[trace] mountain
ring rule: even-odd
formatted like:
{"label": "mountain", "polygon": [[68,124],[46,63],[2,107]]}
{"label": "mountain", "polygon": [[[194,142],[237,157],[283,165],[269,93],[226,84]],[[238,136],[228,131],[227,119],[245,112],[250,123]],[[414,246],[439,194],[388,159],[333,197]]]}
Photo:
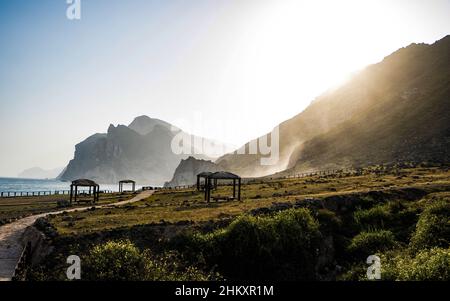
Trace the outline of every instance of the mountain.
{"label": "mountain", "polygon": [[[267,166],[261,165],[260,159],[264,156],[259,152],[255,155],[226,154],[215,162],[224,169],[246,176],[261,176],[288,169],[292,171],[305,171],[403,161],[422,162],[422,161],[449,162],[450,112],[450,35],[432,44],[412,44],[393,53],[379,63],[367,67],[339,88],[328,91],[314,100],[304,111],[279,125],[280,160],[277,165]],[[244,147],[248,150],[249,142]]]}
{"label": "mountain", "polygon": [[[76,145],[74,159],[70,161],[66,169],[60,176],[60,180],[71,180],[79,178],[88,178],[98,182],[111,184],[123,179],[132,179],[142,184],[155,185],[161,185],[170,179],[181,160],[186,158],[191,154],[179,154],[172,151],[172,141],[179,141],[181,136],[184,140],[179,144],[188,148],[191,153],[199,154],[203,151],[194,144],[194,136],[188,134],[166,122],[145,116],[136,117],[129,126],[121,125],[116,126],[110,125],[106,134],[94,134],[82,142]],[[199,159],[212,159],[204,155],[194,155]],[[217,141],[211,141],[204,139],[205,143],[218,145]],[[227,147],[222,145],[223,150]]]}
{"label": "mountain", "polygon": [[[143,116],[136,117],[133,121],[128,127],[129,128],[135,131],[141,135],[146,135],[151,132],[152,132],[155,127],[158,126],[162,126],[160,127],[171,129],[172,125],[164,121],[146,116],[147,115],[143,115]],[[179,131],[180,129],[174,127],[175,130]]]}
{"label": "mountain", "polygon": [[196,177],[198,173],[205,172],[216,172],[221,170],[221,168],[213,162],[209,160],[205,160],[197,159],[191,156],[191,157],[181,161],[176,169],[173,177],[171,181],[165,183],[164,187],[171,187],[189,185],[193,185],[196,181]]}
{"label": "mountain", "polygon": [[55,179],[60,174],[63,169],[64,168],[58,168],[49,170],[45,170],[39,167],[34,167],[25,170],[18,174],[19,179],[20,178],[33,179]]}

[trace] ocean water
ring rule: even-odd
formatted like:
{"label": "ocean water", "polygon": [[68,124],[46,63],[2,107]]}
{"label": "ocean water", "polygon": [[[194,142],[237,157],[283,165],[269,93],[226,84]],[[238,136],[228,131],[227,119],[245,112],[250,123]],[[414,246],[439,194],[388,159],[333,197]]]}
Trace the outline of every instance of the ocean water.
{"label": "ocean water", "polygon": [[[47,192],[49,191],[53,192],[55,191],[70,190],[70,182],[65,182],[52,179],[46,180],[27,179],[11,178],[0,178],[0,192],[36,192],[43,191]],[[107,190],[117,192],[119,188],[117,184],[100,184],[100,190]],[[131,184],[130,187],[124,185],[125,190],[131,189]],[[136,184],[136,189],[140,189],[142,186]]]}

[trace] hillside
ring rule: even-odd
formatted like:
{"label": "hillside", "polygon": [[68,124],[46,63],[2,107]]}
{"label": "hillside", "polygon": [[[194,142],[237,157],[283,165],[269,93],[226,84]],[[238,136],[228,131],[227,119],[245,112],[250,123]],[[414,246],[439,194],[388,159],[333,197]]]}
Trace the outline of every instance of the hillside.
{"label": "hillside", "polygon": [[[190,267],[190,278],[198,274],[191,271],[216,272],[226,281],[258,280],[273,281],[315,280],[367,280],[367,254],[376,254],[382,258],[382,280],[450,280],[448,213],[450,209],[450,172],[448,167],[384,167],[365,168],[358,172],[340,172],[333,174],[284,179],[263,179],[243,185],[241,201],[221,200],[210,204],[204,198],[204,193],[193,188],[158,190],[148,198],[126,206],[117,206],[50,216],[39,223],[39,229],[51,234],[52,250],[43,261],[32,267],[31,273],[46,280],[65,280],[67,266],[60,255],[72,252],[88,259],[93,249],[108,244],[125,240],[163,259],[161,268],[170,264],[183,269]],[[119,275],[112,280],[148,280],[148,275],[140,267],[142,261],[130,261],[127,253],[119,253],[122,247],[112,249],[124,256],[117,256],[129,272],[114,274],[117,268],[109,266],[111,251],[94,254],[105,263],[96,269],[95,261],[87,259],[84,280],[108,280],[105,275]],[[232,194],[232,186],[220,184],[213,194],[218,197]],[[186,280],[180,277],[174,280]]]}
{"label": "hillside", "polygon": [[450,63],[450,35],[431,45],[423,44],[412,44],[393,53],[377,64],[369,66],[357,74],[349,81],[337,89],[328,91],[313,101],[309,107],[295,117],[280,124],[280,157],[279,164],[275,166],[261,166],[260,161],[261,155],[247,155],[227,154],[216,161],[222,168],[235,172],[243,176],[261,176],[288,169],[302,171],[351,166],[365,166],[373,164],[401,161],[420,161],[449,162],[449,137]]}

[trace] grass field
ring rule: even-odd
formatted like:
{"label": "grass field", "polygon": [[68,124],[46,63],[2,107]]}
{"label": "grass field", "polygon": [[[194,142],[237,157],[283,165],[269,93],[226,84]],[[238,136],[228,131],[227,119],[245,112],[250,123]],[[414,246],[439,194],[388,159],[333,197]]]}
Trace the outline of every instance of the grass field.
{"label": "grass field", "polygon": [[[21,197],[13,198],[0,198],[0,224],[22,217],[41,213],[55,211],[63,209],[63,207],[57,203],[61,201],[69,201],[69,195],[52,195],[48,196]],[[114,193],[112,194],[101,194],[98,204],[106,204],[128,199],[132,197],[132,195]],[[86,202],[78,204],[74,203],[73,208],[87,206]]]}
{"label": "grass field", "polygon": [[[360,175],[348,175],[342,174],[326,176],[316,176],[298,179],[286,179],[270,180],[255,184],[247,184],[242,186],[242,201],[218,202],[205,203],[202,191],[198,192],[193,189],[178,191],[159,191],[147,199],[122,208],[106,209],[69,214],[77,220],[75,224],[64,222],[67,217],[59,216],[52,218],[52,223],[57,229],[60,234],[74,234],[99,231],[122,227],[126,227],[163,221],[169,222],[190,221],[196,222],[229,218],[260,207],[266,207],[278,202],[288,202],[292,203],[309,198],[321,198],[334,195],[339,195],[376,190],[385,190],[408,187],[418,187],[437,186],[441,189],[450,188],[450,171],[436,168],[415,168],[411,169],[396,170],[391,173],[378,175],[370,172]],[[218,190],[212,193],[217,196],[225,196],[232,195],[231,186],[219,186]]]}
{"label": "grass field", "polygon": [[[290,179],[258,179],[242,186],[242,201],[204,202],[203,193],[193,189],[179,190],[159,190],[147,199],[118,208],[107,208],[48,216],[40,229],[50,235],[54,250],[44,261],[30,270],[30,280],[65,280],[66,259],[69,254],[78,254],[85,263],[85,280],[211,280],[218,279],[243,280],[259,279],[266,280],[366,280],[367,256],[374,254],[383,259],[383,280],[450,280],[450,173],[447,167],[412,168],[393,168],[382,171],[372,168],[358,172]],[[220,186],[212,195],[225,197],[232,194],[232,186]]]}

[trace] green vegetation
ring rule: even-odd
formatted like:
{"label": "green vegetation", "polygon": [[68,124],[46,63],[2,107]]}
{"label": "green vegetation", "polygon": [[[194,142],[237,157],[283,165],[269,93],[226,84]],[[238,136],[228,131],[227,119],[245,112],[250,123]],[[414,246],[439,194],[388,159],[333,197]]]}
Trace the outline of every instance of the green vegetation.
{"label": "green vegetation", "polygon": [[419,251],[415,256],[411,256],[408,254],[402,253],[392,257],[386,255],[382,257],[382,273],[384,281],[385,280],[416,281],[436,280],[441,281],[450,281],[450,248],[445,249],[441,248],[431,248],[433,249]]}
{"label": "green vegetation", "polygon": [[225,228],[206,234],[195,234],[184,239],[183,243],[178,245],[184,253],[194,254],[203,258],[208,266],[218,265],[221,274],[231,279],[293,279],[297,280],[310,279],[315,273],[315,267],[317,263],[321,236],[318,223],[311,215],[309,209],[293,209],[279,212],[273,216],[260,217],[244,216],[238,218]]}
{"label": "green vegetation", "polygon": [[353,254],[359,258],[366,258],[370,254],[376,253],[382,251],[388,250],[395,247],[396,243],[394,235],[391,231],[379,230],[380,231],[366,232],[362,232],[357,235],[352,239],[351,243],[348,248],[349,252]]}
{"label": "green vegetation", "polygon": [[421,215],[417,224],[415,232],[410,242],[410,246],[413,251],[417,251],[421,249],[436,247],[445,247],[449,246],[450,242],[450,202],[447,200],[437,200],[427,206]]}
{"label": "green vegetation", "polygon": [[[69,203],[69,195],[51,195],[49,196],[43,196],[8,198],[0,198],[0,225],[13,221],[15,219],[31,215],[54,211],[64,210],[65,208],[69,208],[68,201]],[[102,194],[98,203],[98,205],[107,204],[125,200],[130,198],[134,195],[114,193],[112,194]],[[90,206],[84,203],[76,204],[75,203],[70,208],[83,207]]]}
{"label": "green vegetation", "polygon": [[[52,238],[54,250],[31,274],[30,279],[43,279],[38,275],[47,275],[45,279],[64,279],[65,259],[69,254],[78,254],[88,262],[89,279],[101,279],[121,268],[140,272],[124,277],[130,279],[148,280],[217,279],[217,274],[228,280],[246,279],[307,280],[366,280],[366,258],[370,255],[381,256],[382,280],[444,279],[450,272],[448,263],[449,231],[450,173],[446,168],[419,168],[397,169],[381,174],[369,169],[359,174],[342,174],[294,179],[266,179],[243,185],[243,201],[205,203],[201,193],[191,190],[157,192],[148,199],[120,208],[107,208],[47,217],[48,225],[57,235]],[[213,193],[225,195],[230,192],[230,187],[222,186]],[[134,260],[122,262],[131,253]],[[107,258],[115,258],[114,263],[110,267]],[[115,244],[119,243],[127,246],[122,249]]]}
{"label": "green vegetation", "polygon": [[[360,175],[348,175],[343,173],[335,175],[306,177],[308,178],[275,180],[266,179],[259,182],[246,184],[242,188],[242,202],[233,202],[205,203],[203,192],[198,192],[194,190],[168,191],[159,191],[147,199],[122,208],[104,209],[73,214],[77,221],[73,226],[63,220],[64,216],[58,216],[51,220],[61,235],[73,235],[91,232],[105,231],[119,227],[130,227],[152,223],[158,223],[162,220],[174,223],[181,221],[203,222],[214,220],[229,219],[254,209],[271,206],[273,202],[280,203],[295,203],[302,200],[312,198],[321,198],[339,195],[345,195],[405,187],[414,187],[432,190],[434,186],[446,185],[449,181],[450,173],[436,168],[414,168],[416,169],[397,170],[384,174],[378,174],[369,170],[365,173]],[[213,195],[232,195],[231,186],[220,186],[218,190],[213,192]],[[405,211],[406,217],[410,216]]]}
{"label": "green vegetation", "polygon": [[201,280],[209,280],[208,276],[203,274],[193,267],[186,268],[185,270],[180,271],[175,256],[171,254],[167,254],[157,257],[147,250],[142,252],[134,245],[129,241],[110,241],[104,244],[95,246],[89,254],[86,261],[86,267],[83,271],[83,280],[104,281],[163,281],[184,280],[188,281]]}

